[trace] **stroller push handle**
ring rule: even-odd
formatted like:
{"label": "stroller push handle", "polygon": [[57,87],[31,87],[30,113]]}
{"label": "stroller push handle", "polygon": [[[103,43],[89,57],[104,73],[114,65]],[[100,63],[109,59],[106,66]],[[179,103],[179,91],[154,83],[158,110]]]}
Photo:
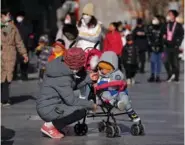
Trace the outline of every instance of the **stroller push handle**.
{"label": "stroller push handle", "polygon": [[126,89],[127,87],[127,83],[124,81],[113,81],[111,82],[97,86],[95,87],[94,91],[97,92],[95,91],[100,91],[104,89],[106,89],[110,87],[117,87],[120,89],[117,91],[122,91]]}

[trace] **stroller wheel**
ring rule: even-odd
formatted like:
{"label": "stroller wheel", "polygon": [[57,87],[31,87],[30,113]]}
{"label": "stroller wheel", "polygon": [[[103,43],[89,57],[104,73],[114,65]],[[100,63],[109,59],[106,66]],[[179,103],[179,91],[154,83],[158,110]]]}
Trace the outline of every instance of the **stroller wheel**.
{"label": "stroller wheel", "polygon": [[140,130],[139,135],[145,135],[144,126],[141,124],[139,124],[139,126]]}
{"label": "stroller wheel", "polygon": [[117,137],[120,137],[121,135],[121,128],[117,125],[114,126],[115,131],[115,135],[113,136]]}
{"label": "stroller wheel", "polygon": [[103,121],[98,123],[98,128],[99,132],[104,132],[106,128],[106,123]]}
{"label": "stroller wheel", "polygon": [[74,130],[76,134],[76,135],[81,136],[87,135],[85,134],[88,132],[88,128],[87,124],[81,124],[79,123],[74,126]]}
{"label": "stroller wheel", "polygon": [[110,138],[114,137],[115,133],[115,130],[113,126],[108,126],[106,129],[106,136]]}
{"label": "stroller wheel", "polygon": [[131,127],[130,131],[133,136],[138,136],[140,133],[140,128],[138,124],[133,124]]}

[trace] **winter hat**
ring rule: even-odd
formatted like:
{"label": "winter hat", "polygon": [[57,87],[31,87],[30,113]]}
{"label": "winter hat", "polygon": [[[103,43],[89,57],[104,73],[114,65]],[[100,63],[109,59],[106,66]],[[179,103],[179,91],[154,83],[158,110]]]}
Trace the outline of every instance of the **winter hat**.
{"label": "winter hat", "polygon": [[17,14],[17,16],[21,16],[25,17],[25,12],[23,11],[19,11]]}
{"label": "winter hat", "polygon": [[99,68],[106,69],[112,71],[114,70],[114,67],[110,64],[106,62],[103,62],[103,61],[99,63],[98,66]]}
{"label": "winter hat", "polygon": [[128,34],[126,37],[126,41],[133,41],[133,35],[132,34]]}
{"label": "winter hat", "polygon": [[89,3],[85,5],[83,9],[83,13],[91,16],[94,16],[94,5],[91,3]]}
{"label": "winter hat", "polygon": [[175,10],[169,10],[168,13],[170,13],[170,12],[176,17],[180,14]]}
{"label": "winter hat", "polygon": [[40,42],[48,43],[49,41],[48,35],[41,35],[39,39],[39,43]]}
{"label": "winter hat", "polygon": [[65,49],[65,44],[64,40],[60,39],[57,39],[55,43],[54,42],[53,47],[58,46],[64,49]]}
{"label": "winter hat", "polygon": [[69,49],[65,52],[64,57],[64,61],[70,68],[71,69],[77,70],[84,66],[85,64],[86,59],[85,54],[85,53],[82,48],[74,47]]}

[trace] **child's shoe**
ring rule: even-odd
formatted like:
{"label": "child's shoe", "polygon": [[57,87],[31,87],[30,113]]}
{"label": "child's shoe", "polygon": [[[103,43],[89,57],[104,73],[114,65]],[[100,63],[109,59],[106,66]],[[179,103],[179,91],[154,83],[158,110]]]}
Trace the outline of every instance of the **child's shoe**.
{"label": "child's shoe", "polygon": [[135,83],[135,79],[133,77],[131,80],[131,84],[134,85]]}
{"label": "child's shoe", "polygon": [[127,84],[130,85],[131,83],[131,79],[127,79]]}
{"label": "child's shoe", "polygon": [[41,129],[41,132],[45,135],[50,137],[51,138],[56,139],[60,139],[64,137],[64,135],[57,130],[53,125],[49,126],[45,125],[47,124],[45,122]]}
{"label": "child's shoe", "polygon": [[135,123],[140,121],[140,118],[139,117],[134,110],[130,110],[132,111],[127,112],[130,119],[134,122],[135,122]]}
{"label": "child's shoe", "polygon": [[124,101],[118,101],[117,104],[117,108],[121,111],[123,111],[125,109],[125,105]]}

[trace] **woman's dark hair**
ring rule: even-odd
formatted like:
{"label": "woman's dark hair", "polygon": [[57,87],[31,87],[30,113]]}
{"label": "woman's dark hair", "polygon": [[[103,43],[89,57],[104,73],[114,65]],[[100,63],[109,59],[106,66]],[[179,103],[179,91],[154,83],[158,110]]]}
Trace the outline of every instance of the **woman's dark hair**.
{"label": "woman's dark hair", "polygon": [[180,14],[175,10],[169,10],[168,13],[170,13],[170,12],[176,17]]}
{"label": "woman's dark hair", "polygon": [[120,25],[120,23],[118,22],[112,22],[109,24],[114,26],[116,31],[119,31],[119,29],[118,29]]}
{"label": "woman's dark hair", "polygon": [[[88,27],[95,26],[96,26],[98,22],[96,18],[93,16],[91,16],[91,20],[90,21],[87,25]],[[82,18],[81,18],[78,24],[79,27],[81,27],[82,23]],[[82,13],[82,15],[83,15],[83,14]]]}
{"label": "woman's dark hair", "polygon": [[11,11],[7,8],[8,9],[3,9],[1,10],[1,14],[6,15]]}
{"label": "woman's dark hair", "polygon": [[76,18],[75,13],[67,13],[63,19],[61,20],[64,21],[67,15],[69,15],[71,19],[71,24],[76,25]]}

